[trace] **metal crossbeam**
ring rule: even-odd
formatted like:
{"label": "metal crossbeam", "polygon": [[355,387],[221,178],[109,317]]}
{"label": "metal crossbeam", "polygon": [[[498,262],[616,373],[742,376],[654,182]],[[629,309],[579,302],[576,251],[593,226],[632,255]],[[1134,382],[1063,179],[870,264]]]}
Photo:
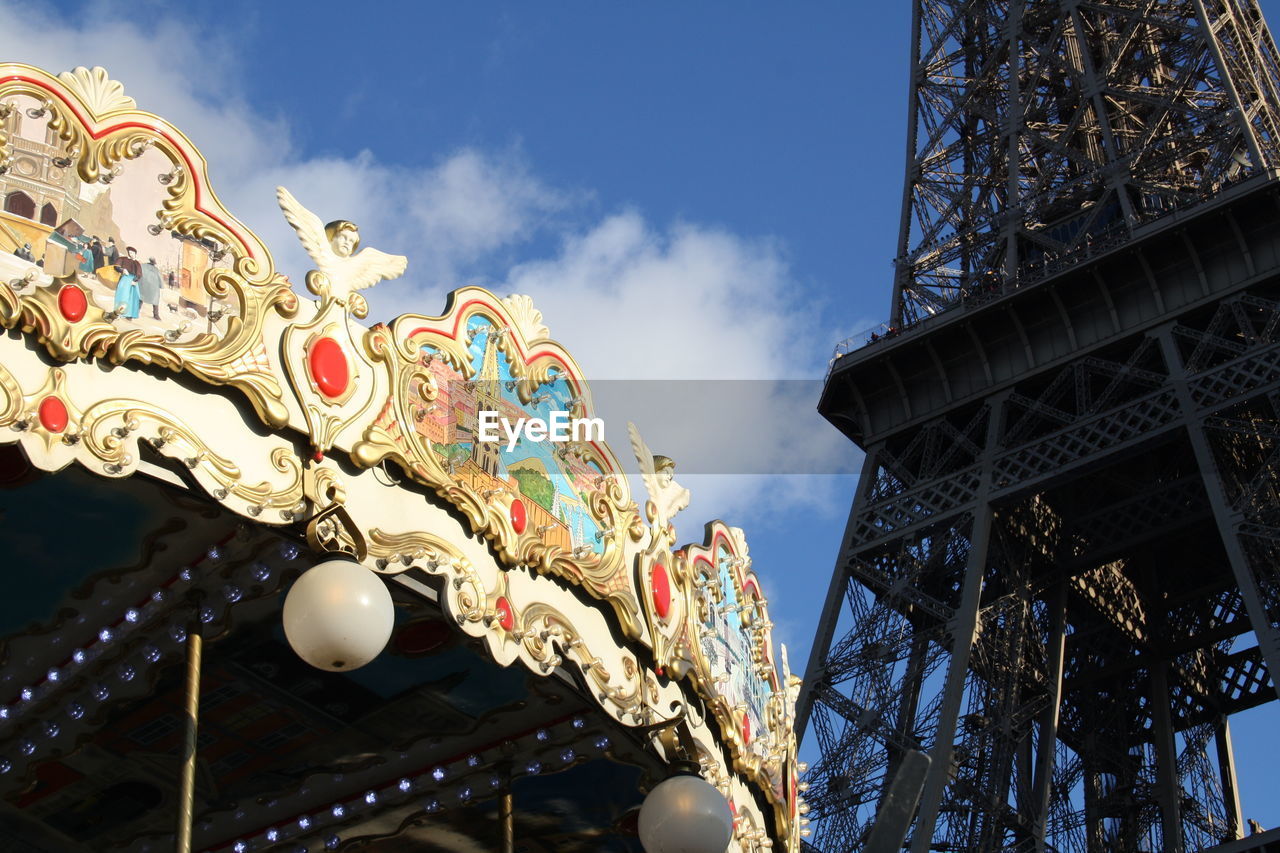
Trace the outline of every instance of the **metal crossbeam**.
{"label": "metal crossbeam", "polygon": [[969,2],[965,0],[920,0],[914,4],[908,155],[894,285],[892,326],[909,325],[987,287],[992,270],[1004,280],[1027,274],[1101,241],[1128,234],[1146,222],[1195,203],[1250,174],[1277,166],[1278,57],[1253,0],[1166,0],[1162,2]]}

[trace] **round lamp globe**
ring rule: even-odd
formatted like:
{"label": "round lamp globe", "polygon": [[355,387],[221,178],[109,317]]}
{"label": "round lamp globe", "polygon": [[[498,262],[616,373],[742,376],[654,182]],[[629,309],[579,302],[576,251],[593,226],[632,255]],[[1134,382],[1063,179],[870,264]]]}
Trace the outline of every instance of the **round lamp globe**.
{"label": "round lamp globe", "polygon": [[289,645],[307,663],[321,670],[346,671],[358,668],[372,661],[388,643],[394,625],[394,604],[383,580],[371,571],[350,560],[336,559],[321,563],[307,571],[297,580],[287,594],[283,610],[283,625]]}
{"label": "round lamp globe", "polygon": [[690,775],[678,775],[663,781],[650,792],[643,803],[638,820],[639,835],[646,853],[725,853],[733,832],[733,817],[727,800],[715,787],[699,777]]}

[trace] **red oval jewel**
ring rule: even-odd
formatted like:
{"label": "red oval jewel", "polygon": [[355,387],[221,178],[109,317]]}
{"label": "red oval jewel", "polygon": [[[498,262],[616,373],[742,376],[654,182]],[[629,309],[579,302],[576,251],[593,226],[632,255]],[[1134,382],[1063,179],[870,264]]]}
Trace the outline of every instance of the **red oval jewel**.
{"label": "red oval jewel", "polygon": [[742,736],[744,744],[750,743],[751,739],[751,725],[749,716],[744,712],[742,726]]}
{"label": "red oval jewel", "polygon": [[51,396],[46,398],[39,404],[38,415],[41,424],[48,432],[60,433],[67,427],[69,416],[66,407],[60,399]]}
{"label": "red oval jewel", "polygon": [[651,590],[654,609],[660,619],[665,619],[670,611],[671,599],[670,581],[664,565],[659,563],[653,569],[651,579]]}
{"label": "red oval jewel", "polygon": [[313,344],[308,355],[308,364],[311,376],[320,392],[326,397],[337,398],[347,390],[350,380],[350,368],[345,354],[337,341],[330,337],[322,337]]}
{"label": "red oval jewel", "polygon": [[517,534],[522,534],[526,528],[527,524],[527,510],[522,500],[518,498],[512,501],[509,512],[510,519],[514,530]]}
{"label": "red oval jewel", "polygon": [[85,292],[80,288],[74,285],[65,285],[59,290],[58,301],[59,309],[66,320],[74,323],[83,318],[87,310],[88,304]]}
{"label": "red oval jewel", "polygon": [[498,624],[506,631],[511,631],[514,627],[514,615],[509,602],[505,597],[499,597],[495,606]]}

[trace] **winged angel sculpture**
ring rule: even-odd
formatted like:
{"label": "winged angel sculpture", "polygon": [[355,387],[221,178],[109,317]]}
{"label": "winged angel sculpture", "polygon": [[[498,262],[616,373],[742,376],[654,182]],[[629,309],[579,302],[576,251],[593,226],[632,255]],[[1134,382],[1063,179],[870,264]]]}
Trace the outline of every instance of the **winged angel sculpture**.
{"label": "winged angel sculpture", "polygon": [[633,423],[628,422],[628,428],[632,449],[640,468],[642,477],[652,508],[650,520],[654,539],[660,536],[668,536],[668,526],[676,514],[689,505],[691,496],[689,490],[679,485],[674,479],[675,462],[667,457],[652,454]]}
{"label": "winged angel sculpture", "polygon": [[351,304],[354,313],[363,317],[364,299],[356,294],[383,280],[395,279],[405,272],[407,265],[406,256],[392,255],[370,248],[358,251],[360,240],[358,227],[350,221],[338,220],[325,224],[313,213],[301,205],[285,187],[277,187],[277,200],[286,219],[297,233],[301,243],[316,265],[321,277],[308,274],[307,285],[316,295],[331,297],[341,305]]}

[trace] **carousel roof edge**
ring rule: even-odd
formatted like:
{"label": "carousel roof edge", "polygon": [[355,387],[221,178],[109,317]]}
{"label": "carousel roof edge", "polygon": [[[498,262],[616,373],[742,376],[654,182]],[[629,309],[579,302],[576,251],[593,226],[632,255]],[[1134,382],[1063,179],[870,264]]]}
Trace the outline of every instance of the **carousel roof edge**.
{"label": "carousel roof edge", "polygon": [[[155,459],[246,520],[304,531],[315,550],[346,553],[383,575],[423,572],[442,578],[442,606],[499,661],[547,674],[571,662],[599,704],[627,725],[652,725],[658,709],[691,691],[709,712],[709,766],[723,764],[723,790],[737,777],[768,804],[781,836],[798,850],[793,677],[776,665],[767,606],[741,530],[711,521],[703,541],[676,550],[672,520],[689,498],[631,427],[631,442],[648,496],[638,506],[618,458],[602,437],[505,445],[483,440],[477,420],[482,411],[518,419],[560,411],[589,422],[596,412],[578,362],[551,335],[530,296],[498,296],[474,285],[453,290],[439,316],[408,314],[366,328],[365,289],[404,273],[408,259],[361,246],[358,225],[340,220],[325,224],[283,188],[277,194],[282,212],[315,264],[304,283],[316,300],[300,298],[274,264],[269,248],[218,201],[199,150],[180,130],[138,106],[101,67],[52,75],[31,66],[4,62],[0,73],[0,323],[23,337],[0,341],[0,443],[19,443],[35,467],[55,472],[75,462],[104,477],[128,477]],[[192,383],[165,382],[140,366],[158,366],[230,392],[203,395]],[[382,472],[392,463],[416,488],[389,487]],[[564,585],[573,584],[601,607],[583,605]],[[268,431],[245,419],[244,400]]]}

